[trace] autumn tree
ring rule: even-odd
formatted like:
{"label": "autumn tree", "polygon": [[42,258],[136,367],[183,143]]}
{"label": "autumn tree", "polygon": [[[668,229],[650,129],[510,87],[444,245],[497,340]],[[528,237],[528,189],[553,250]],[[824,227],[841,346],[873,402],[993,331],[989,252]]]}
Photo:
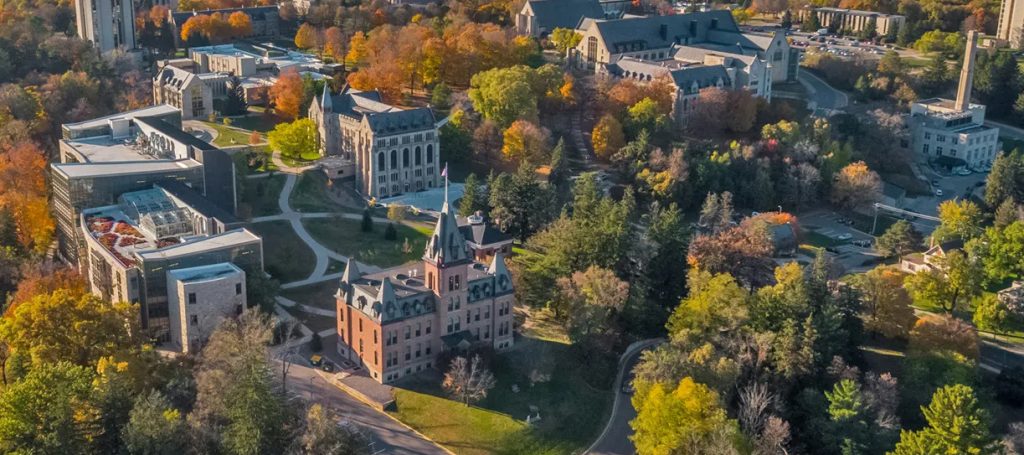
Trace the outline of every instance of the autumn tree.
{"label": "autumn tree", "polygon": [[943,387],[935,392],[929,405],[920,409],[929,425],[920,431],[902,431],[900,439],[892,455],[917,455],[925,453],[946,453],[992,455],[1002,453],[1001,447],[990,432],[989,414],[982,408],[972,388],[961,384],[956,384]]}
{"label": "autumn tree", "polygon": [[592,266],[581,272],[575,272],[569,277],[559,278],[558,283],[560,293],[559,304],[562,313],[567,316],[568,334],[575,343],[593,336],[606,335],[615,330],[614,317],[623,310],[629,295],[629,284],[617,278],[611,270]]}
{"label": "autumn tree", "polygon": [[740,287],[734,278],[726,273],[714,274],[698,269],[691,269],[688,276],[689,295],[681,301],[672,314],[667,324],[670,337],[677,339],[696,338],[701,339],[707,336],[738,329],[748,321],[750,297],[749,293]]}
{"label": "autumn tree", "polygon": [[20,304],[0,320],[0,339],[9,346],[13,353],[31,361],[33,365],[66,361],[81,365],[91,365],[101,357],[112,355],[137,346],[140,331],[138,325],[138,310],[136,306],[125,303],[110,303],[90,294],[84,295],[60,290],[51,294],[42,294]]}
{"label": "autumn tree", "polygon": [[739,453],[733,442],[737,436],[736,423],[728,418],[720,403],[718,393],[686,376],[676,385],[660,383],[639,386],[632,399],[638,415],[630,424],[634,431],[631,438],[639,455],[706,454],[723,454]]}
{"label": "autumn tree", "polygon": [[705,135],[719,133],[726,130],[737,133],[745,133],[752,128],[757,112],[757,101],[747,90],[728,90],[716,88],[702,89],[696,100],[690,100],[691,106],[683,106],[694,111],[688,116],[687,127],[692,133]]}
{"label": "autumn tree", "polygon": [[303,80],[297,71],[293,70],[285,70],[279,75],[277,81],[269,90],[270,98],[274,105],[276,111],[287,118],[294,119],[298,118],[299,112],[303,97]]}
{"label": "autumn tree", "polygon": [[513,162],[539,163],[547,161],[548,155],[551,149],[550,130],[525,120],[516,120],[504,131],[502,152],[506,159]]}
{"label": "autumn tree", "polygon": [[324,52],[328,55],[336,62],[344,64],[347,51],[344,33],[340,27],[331,27],[326,29],[323,35],[324,45]]}
{"label": "autumn tree", "polygon": [[592,133],[592,142],[595,154],[601,159],[608,160],[625,145],[625,137],[621,123],[613,116],[605,113],[594,127]]}
{"label": "autumn tree", "polygon": [[31,369],[23,379],[0,390],[0,453],[15,453],[88,454],[91,429],[95,422],[95,410],[90,401],[92,374],[89,368],[62,361],[40,363]]}
{"label": "autumn tree", "polygon": [[340,416],[319,404],[311,405],[305,417],[305,429],[299,437],[297,442],[304,454],[332,454],[363,455],[369,453],[370,441],[357,431],[356,425],[346,424],[339,424]]}
{"label": "autumn tree", "polygon": [[7,146],[0,144],[0,206],[10,210],[17,222],[17,233],[19,242],[24,249],[42,252],[50,245],[55,226],[49,212],[48,197],[48,190],[45,177],[47,173],[47,163],[44,152],[36,143],[26,141]]}
{"label": "autumn tree", "polygon": [[357,65],[363,62],[367,58],[366,41],[366,36],[362,31],[358,31],[350,37],[349,49],[346,55],[346,60],[350,62],[354,65]]}
{"label": "autumn tree", "polygon": [[979,355],[979,338],[976,329],[967,323],[949,315],[927,314],[918,319],[910,333],[910,347],[915,350],[924,352],[937,351],[946,351],[955,352],[971,359],[977,359]]}
{"label": "autumn tree", "polygon": [[910,306],[910,298],[903,286],[903,274],[892,267],[877,267],[865,273],[856,276],[854,284],[860,292],[865,329],[892,338],[905,338],[909,333],[915,318],[913,310]]}
{"label": "autumn tree", "polygon": [[314,27],[308,23],[303,23],[296,33],[294,40],[296,47],[304,50],[317,49],[320,47],[321,41],[319,31]]}
{"label": "autumn tree", "polygon": [[184,453],[187,448],[188,435],[185,420],[180,411],[174,407],[164,395],[157,391],[153,391],[146,395],[141,395],[136,398],[129,415],[129,419],[122,432],[122,438],[128,453],[137,454],[164,455],[173,455]]}
{"label": "autumn tree", "polygon": [[752,286],[769,282],[774,262],[771,259],[773,244],[767,231],[763,227],[751,226],[747,227],[737,226],[712,234],[698,235],[692,240],[688,250],[688,261],[691,266],[714,273],[728,273],[747,285]]}
{"label": "autumn tree", "polygon": [[235,11],[229,15],[227,21],[230,28],[232,37],[239,38],[247,37],[253,33],[251,19],[249,15],[241,11]]}
{"label": "autumn tree", "polygon": [[967,241],[979,236],[983,233],[982,223],[983,215],[980,207],[969,199],[961,200],[946,200],[939,205],[938,210],[940,225],[933,234],[935,240],[941,242],[957,239]]}
{"label": "autumn tree", "polygon": [[549,40],[564,58],[568,52],[568,50],[576,47],[582,39],[582,35],[572,29],[566,28],[556,28],[549,34]]}
{"label": "autumn tree", "polygon": [[970,257],[961,250],[951,250],[934,262],[936,266],[918,272],[907,277],[905,284],[915,303],[927,307],[939,308],[949,313],[953,313],[962,301],[969,301],[980,294],[984,275],[980,265],[976,259]]}
{"label": "autumn tree", "polygon": [[39,295],[48,295],[60,290],[66,291],[73,297],[83,296],[90,291],[85,280],[76,269],[59,265],[55,263],[40,263],[28,268],[23,275],[17,285],[17,290],[11,298],[9,310],[21,303],[26,302]]}
{"label": "autumn tree", "polygon": [[488,393],[496,384],[493,374],[483,365],[479,355],[474,355],[471,361],[461,356],[454,358],[451,363],[442,383],[442,387],[453,397],[467,406],[472,402],[478,401],[486,397]]}
{"label": "autumn tree", "polygon": [[831,197],[832,203],[842,208],[852,210],[865,207],[879,200],[881,196],[882,183],[877,173],[869,169],[862,160],[848,165],[840,170],[832,187],[832,193]]}
{"label": "autumn tree", "polygon": [[284,156],[295,159],[312,160],[319,157],[319,151],[316,136],[316,124],[310,119],[304,118],[288,123],[281,123],[275,126],[274,130],[268,133],[268,141],[272,149],[279,152]]}

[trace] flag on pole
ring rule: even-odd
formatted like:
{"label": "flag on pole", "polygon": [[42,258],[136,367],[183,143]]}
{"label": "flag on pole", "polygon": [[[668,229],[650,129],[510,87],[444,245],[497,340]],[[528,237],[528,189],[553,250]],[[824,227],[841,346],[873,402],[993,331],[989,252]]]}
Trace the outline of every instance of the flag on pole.
{"label": "flag on pole", "polygon": [[447,162],[440,175],[443,177],[447,177],[448,175],[448,167]]}

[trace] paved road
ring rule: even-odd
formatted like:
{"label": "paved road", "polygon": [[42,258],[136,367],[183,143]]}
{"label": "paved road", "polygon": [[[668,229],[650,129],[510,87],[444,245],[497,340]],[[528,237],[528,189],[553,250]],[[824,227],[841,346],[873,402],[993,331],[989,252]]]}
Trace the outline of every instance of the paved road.
{"label": "paved road", "polygon": [[629,424],[636,416],[636,411],[631,403],[632,393],[623,393],[621,388],[623,380],[629,380],[631,371],[638,361],[641,353],[649,347],[661,342],[652,340],[648,345],[630,355],[623,363],[614,386],[613,390],[616,395],[611,417],[603,432],[585,454],[590,455],[633,455],[636,451],[629,437],[634,433]]}
{"label": "paved road", "polygon": [[832,87],[815,75],[803,69],[798,74],[798,79],[803,86],[807,89],[807,93],[810,101],[814,103],[816,108],[834,110],[839,110],[845,108],[848,104],[848,98],[845,93]]}
{"label": "paved road", "polygon": [[371,439],[374,453],[393,455],[442,455],[446,453],[432,442],[421,437],[411,430],[398,423],[390,417],[373,409],[326,381],[314,370],[302,364],[293,364],[289,369],[287,385],[289,392],[304,399],[319,403],[336,411],[343,419],[354,423],[367,432]]}

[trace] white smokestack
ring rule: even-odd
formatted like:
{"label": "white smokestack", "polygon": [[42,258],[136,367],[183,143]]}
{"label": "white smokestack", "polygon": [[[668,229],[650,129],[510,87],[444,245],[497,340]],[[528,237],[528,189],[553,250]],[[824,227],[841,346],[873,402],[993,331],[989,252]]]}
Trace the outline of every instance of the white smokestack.
{"label": "white smokestack", "polygon": [[973,73],[975,60],[977,41],[977,31],[968,31],[967,42],[963,65],[961,72],[955,105],[955,109],[962,112],[967,110],[969,106],[973,81]]}

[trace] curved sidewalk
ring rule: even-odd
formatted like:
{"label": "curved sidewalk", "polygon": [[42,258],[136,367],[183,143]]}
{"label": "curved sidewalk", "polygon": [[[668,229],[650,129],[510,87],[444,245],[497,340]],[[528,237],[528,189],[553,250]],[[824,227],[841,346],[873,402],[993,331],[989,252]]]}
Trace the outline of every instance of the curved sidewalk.
{"label": "curved sidewalk", "polygon": [[631,403],[632,394],[622,393],[622,385],[628,373],[635,365],[639,359],[640,354],[646,349],[664,342],[664,339],[649,339],[634,343],[621,355],[620,368],[615,381],[613,391],[615,395],[612,411],[607,424],[599,437],[584,453],[588,455],[631,455],[635,454],[635,448],[629,438],[633,432],[629,422],[636,417],[636,412]]}

